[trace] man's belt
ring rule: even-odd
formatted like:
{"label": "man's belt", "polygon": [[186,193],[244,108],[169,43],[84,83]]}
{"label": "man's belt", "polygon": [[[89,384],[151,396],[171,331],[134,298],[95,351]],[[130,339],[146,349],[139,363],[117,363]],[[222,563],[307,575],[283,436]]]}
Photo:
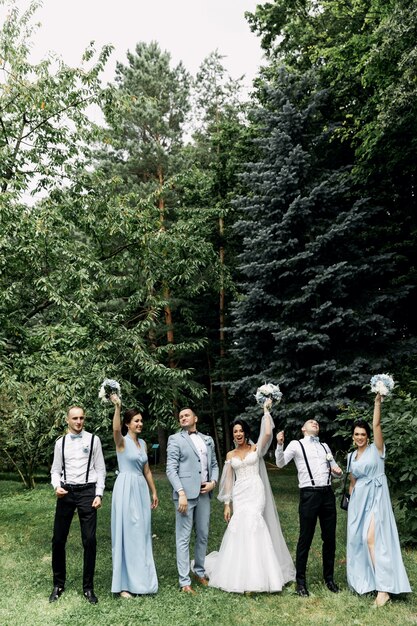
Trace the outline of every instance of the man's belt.
{"label": "man's belt", "polygon": [[61,487],[62,487],[67,490],[72,491],[82,491],[89,488],[95,487],[96,483],[92,483],[76,484],[61,483]]}
{"label": "man's belt", "polygon": [[310,486],[301,488],[302,491],[324,491],[331,490],[331,486],[330,485],[328,486],[314,486],[316,487]]}

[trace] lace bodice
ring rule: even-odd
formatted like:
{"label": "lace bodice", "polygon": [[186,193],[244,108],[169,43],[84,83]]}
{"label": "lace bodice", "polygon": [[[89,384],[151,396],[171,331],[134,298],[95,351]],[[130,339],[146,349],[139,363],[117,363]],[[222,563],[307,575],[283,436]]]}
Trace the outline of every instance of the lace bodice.
{"label": "lace bodice", "polygon": [[259,459],[257,451],[250,451],[243,460],[237,456],[233,456],[231,460],[232,467],[235,472],[237,481],[242,480],[255,476],[259,474]]}

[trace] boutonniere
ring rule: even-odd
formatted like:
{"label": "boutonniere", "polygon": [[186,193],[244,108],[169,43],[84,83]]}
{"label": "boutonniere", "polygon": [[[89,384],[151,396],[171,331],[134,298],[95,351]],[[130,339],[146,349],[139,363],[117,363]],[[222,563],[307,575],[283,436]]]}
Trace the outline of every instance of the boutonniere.
{"label": "boutonniere", "polygon": [[333,461],[334,459],[333,455],[331,453],[327,453],[326,456],[326,460],[329,462]]}
{"label": "boutonniere", "polygon": [[84,442],[83,443],[82,449],[84,453],[89,453],[90,449],[90,447],[88,443]]}

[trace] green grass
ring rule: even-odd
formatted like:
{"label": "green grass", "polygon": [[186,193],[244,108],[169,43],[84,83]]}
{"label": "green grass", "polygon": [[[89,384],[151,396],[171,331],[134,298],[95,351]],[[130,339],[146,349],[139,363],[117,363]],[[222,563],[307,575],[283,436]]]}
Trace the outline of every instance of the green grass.
{"label": "green grass", "polygon": [[[113,597],[111,593],[110,493],[104,498],[103,509],[99,512],[98,553],[95,587],[100,603],[96,606],[89,605],[81,594],[82,552],[78,520],[74,518],[67,549],[68,575],[65,593],[56,604],[50,605],[47,599],[52,588],[50,546],[55,500],[51,487],[42,484],[32,492],[25,491],[18,482],[0,480],[0,626],[123,626],[138,625],[161,626],[215,626],[261,626],[302,624],[375,626],[417,624],[417,605],[414,594],[397,599],[381,610],[372,609],[373,597],[358,597],[347,589],[345,571],[345,535],[346,513],[339,511],[335,578],[344,590],[339,595],[331,594],[321,583],[321,549],[318,529],[310,554],[308,569],[310,598],[302,599],[295,595],[293,584],[278,594],[260,594],[248,595],[230,594],[214,589],[198,588],[198,595],[191,597],[179,593],[175,560],[174,513],[167,481],[162,473],[156,477],[161,505],[153,515],[154,551],[160,587],[157,595],[126,600]],[[275,470],[269,471],[284,534],[291,552],[294,556],[298,532],[298,493],[295,475],[289,470]],[[209,551],[218,548],[225,528],[221,504],[215,499],[212,509]],[[415,550],[404,550],[404,559],[412,587],[417,588],[417,555]]]}

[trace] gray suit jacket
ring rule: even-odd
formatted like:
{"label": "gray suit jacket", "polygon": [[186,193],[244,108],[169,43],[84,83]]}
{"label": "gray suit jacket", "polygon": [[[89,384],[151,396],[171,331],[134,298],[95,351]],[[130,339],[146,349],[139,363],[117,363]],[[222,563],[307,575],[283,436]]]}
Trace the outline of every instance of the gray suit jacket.
{"label": "gray suit jacket", "polygon": [[[169,437],[168,441],[166,474],[173,488],[173,496],[174,500],[178,500],[178,490],[184,489],[187,499],[194,499],[199,496],[201,485],[201,463],[199,455],[189,436],[188,431],[182,431]],[[198,433],[205,443],[207,448],[208,474],[208,481],[214,480],[218,483],[219,471],[215,453],[214,440],[209,436]],[[209,495],[212,496],[212,490]]]}

